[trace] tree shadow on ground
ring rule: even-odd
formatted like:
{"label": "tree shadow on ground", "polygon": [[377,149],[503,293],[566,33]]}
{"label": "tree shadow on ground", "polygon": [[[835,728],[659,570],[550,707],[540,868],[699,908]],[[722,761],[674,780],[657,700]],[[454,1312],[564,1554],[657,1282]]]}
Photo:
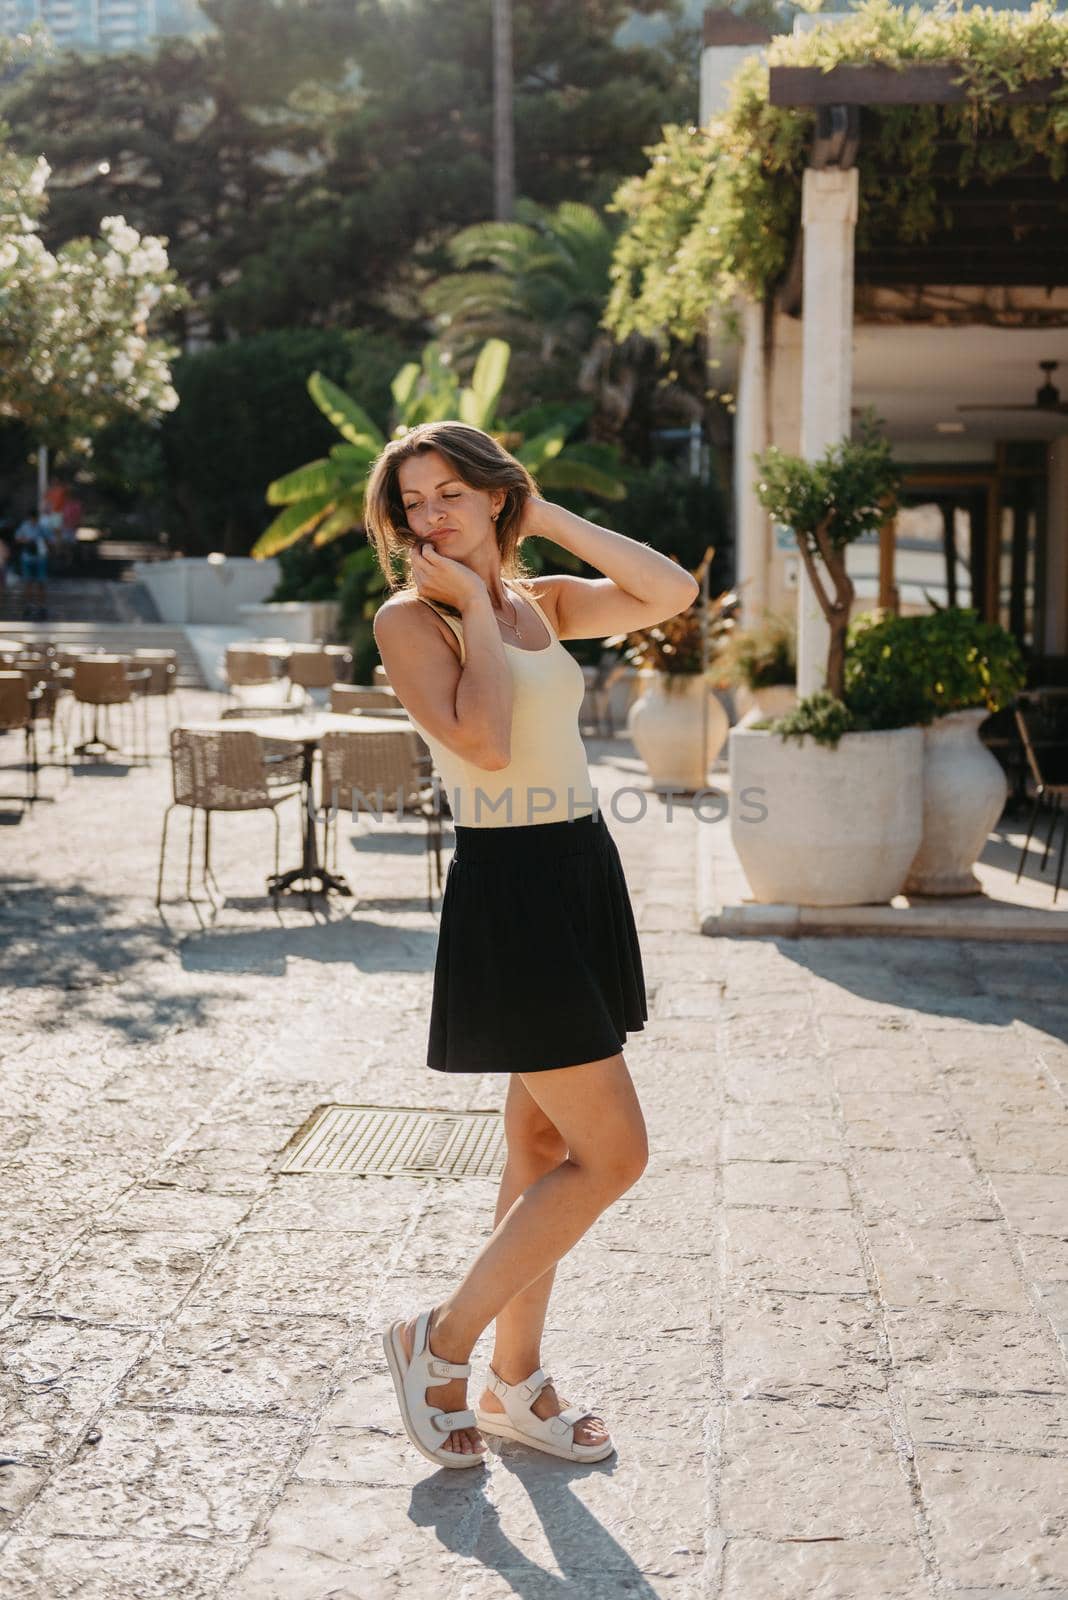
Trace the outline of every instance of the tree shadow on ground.
{"label": "tree shadow on ground", "polygon": [[193,994],[166,993],[158,981],[162,966],[172,954],[173,942],[166,929],[147,919],[142,924],[119,920],[129,910],[126,898],[75,885],[54,885],[35,878],[8,876],[0,885],[0,939],[3,947],[3,982],[10,991],[36,991],[48,1000],[50,1025],[61,1026],[91,1015],[92,1020],[137,1040],[150,1040],[178,1026],[206,1022],[214,1005],[230,1001],[227,993],[204,988]]}
{"label": "tree shadow on ground", "polygon": [[[867,936],[847,939],[810,938],[770,940],[786,959],[880,1010],[879,1026],[905,1026],[907,1012],[951,1019],[980,1027],[1003,1028],[1022,1023],[1063,1042],[1068,1040],[1068,953],[1063,945],[977,940],[879,938]],[[836,1012],[833,995],[820,995],[819,1009],[827,1014]],[[840,1008],[862,1019],[865,1013],[851,1005]]]}
{"label": "tree shadow on ground", "polygon": [[[189,936],[181,941],[180,954],[183,971],[243,973],[283,977],[291,959],[350,966],[361,972],[430,971],[437,941],[437,927],[400,929],[350,915],[331,921],[316,921],[280,928],[240,930],[219,929]],[[411,902],[402,902],[405,909],[411,909]]]}

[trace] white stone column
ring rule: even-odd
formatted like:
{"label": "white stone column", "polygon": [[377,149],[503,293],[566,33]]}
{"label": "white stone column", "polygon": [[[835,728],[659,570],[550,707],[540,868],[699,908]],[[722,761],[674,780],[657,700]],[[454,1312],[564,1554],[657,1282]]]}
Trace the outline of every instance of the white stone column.
{"label": "white stone column", "polygon": [[1051,440],[1048,461],[1048,491],[1044,649],[1045,655],[1062,655],[1068,652],[1068,434]]}
{"label": "white stone column", "polygon": [[767,409],[763,305],[747,298],[741,308],[742,343],[740,347],[734,434],[735,582],[746,585],[742,597],[747,621],[756,621],[768,603],[768,538],[769,516],[756,498],[755,487],[758,475],[753,458],[767,446]]}
{"label": "white stone column", "polygon": [[[851,434],[854,238],[858,207],[858,171],[854,168],[809,168],[804,171],[802,200],[803,262],[801,453],[807,461],[821,457],[826,448]],[[808,579],[801,569],[798,596],[798,689],[802,696],[825,686],[828,628]]]}

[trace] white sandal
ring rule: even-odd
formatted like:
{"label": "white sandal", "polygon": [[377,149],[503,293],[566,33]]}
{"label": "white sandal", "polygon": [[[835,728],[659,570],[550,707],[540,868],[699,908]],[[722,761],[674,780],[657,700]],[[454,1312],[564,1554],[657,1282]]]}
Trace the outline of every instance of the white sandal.
{"label": "white sandal", "polygon": [[483,1463],[487,1453],[483,1450],[464,1453],[443,1448],[442,1438],[457,1430],[477,1428],[476,1416],[472,1410],[446,1412],[427,1403],[425,1390],[447,1379],[468,1379],[471,1365],[450,1362],[434,1355],[429,1346],[429,1330],[432,1313],[426,1312],[418,1317],[414,1331],[412,1357],[407,1359],[401,1339],[405,1321],[395,1322],[383,1335],[383,1345],[397,1394],[405,1430],[410,1440],[422,1454],[437,1465],[448,1468],[466,1468]]}
{"label": "white sandal", "polygon": [[506,1384],[491,1367],[486,1387],[502,1399],[505,1413],[489,1412],[477,1406],[475,1414],[481,1432],[520,1442],[558,1457],[580,1462],[598,1462],[614,1452],[615,1446],[610,1438],[599,1445],[575,1443],[575,1425],[594,1414],[577,1406],[568,1407],[556,1416],[546,1419],[538,1418],[531,1408],[538,1395],[553,1380],[540,1368],[525,1380],[514,1385]]}

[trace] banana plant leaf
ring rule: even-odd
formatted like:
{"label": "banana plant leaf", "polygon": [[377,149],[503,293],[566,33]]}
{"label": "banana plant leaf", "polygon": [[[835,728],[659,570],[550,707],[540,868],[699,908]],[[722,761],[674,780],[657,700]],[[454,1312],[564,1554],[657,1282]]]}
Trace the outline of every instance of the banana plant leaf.
{"label": "banana plant leaf", "polygon": [[321,547],[353,530],[362,526],[364,511],[364,495],[361,489],[360,493],[346,494],[340,498],[335,507],[315,531],[312,542],[314,546]]}
{"label": "banana plant leaf", "polygon": [[276,517],[256,542],[250,553],[259,560],[273,555],[293,544],[314,527],[333,503],[333,495],[325,492],[311,495],[296,503],[290,505]]}
{"label": "banana plant leaf", "polygon": [[492,422],[510,363],[511,349],[505,340],[491,339],[486,341],[478,355],[470,387],[464,389],[460,396],[460,419],[485,431]]}
{"label": "banana plant leaf", "polygon": [[332,492],[336,478],[336,468],[332,462],[324,458],[307,464],[275,480],[268,486],[266,498],[269,505],[289,505],[300,501],[311,495]]}
{"label": "banana plant leaf", "polygon": [[320,373],[315,371],[308,379],[308,391],[318,407],[337,428],[344,438],[354,445],[370,445],[379,450],[386,444],[384,437],[367,412],[339,387]]}
{"label": "banana plant leaf", "polygon": [[559,422],[524,443],[516,452],[517,458],[534,474],[540,473],[547,463],[558,457],[566,444],[567,430],[566,424]]}
{"label": "banana plant leaf", "polygon": [[625,499],[627,495],[625,484],[591,463],[567,456],[562,456],[547,462],[538,474],[540,485],[544,488],[583,490],[609,500],[618,501]]}

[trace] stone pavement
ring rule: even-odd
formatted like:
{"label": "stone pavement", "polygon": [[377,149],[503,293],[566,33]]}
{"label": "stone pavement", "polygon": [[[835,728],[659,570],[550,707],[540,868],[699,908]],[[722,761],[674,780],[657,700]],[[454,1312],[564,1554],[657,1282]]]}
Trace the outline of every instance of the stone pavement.
{"label": "stone pavement", "polygon": [[[617,1459],[578,1469],[504,1445],[487,1471],[436,1473],[403,1439],[376,1335],[387,1320],[430,1304],[459,1274],[489,1227],[494,1187],[489,1181],[272,1175],[274,1155],[323,1101],[495,1109],[502,1079],[437,1077],[422,1065],[436,918],[425,910],[423,844],[417,823],[342,829],[342,864],[362,897],[309,914],[298,899],[275,915],[262,895],[272,830],[263,816],[218,821],[216,873],[229,899],[213,923],[175,902],[161,925],[151,904],[167,772],[153,769],[48,772],[32,819],[0,816],[0,1140],[5,1164],[0,1289],[0,1595],[25,1600],[500,1600],[899,1600],[1068,1596],[1068,996],[1063,949],[928,941],[710,940],[695,927],[696,818],[653,802],[640,823],[608,819],[624,860],[641,929],[654,1015],[626,1049],[650,1120],[652,1159],[642,1182],[598,1223],[561,1267],[544,1356],[565,1395],[604,1410],[620,1445]],[[590,744],[601,795],[642,779],[626,743]],[[11,737],[0,742],[0,792],[18,788]],[[175,834],[169,880],[175,891],[184,865],[184,816]],[[201,694],[185,710],[205,714],[218,702]],[[290,808],[282,864],[295,845]]]}

